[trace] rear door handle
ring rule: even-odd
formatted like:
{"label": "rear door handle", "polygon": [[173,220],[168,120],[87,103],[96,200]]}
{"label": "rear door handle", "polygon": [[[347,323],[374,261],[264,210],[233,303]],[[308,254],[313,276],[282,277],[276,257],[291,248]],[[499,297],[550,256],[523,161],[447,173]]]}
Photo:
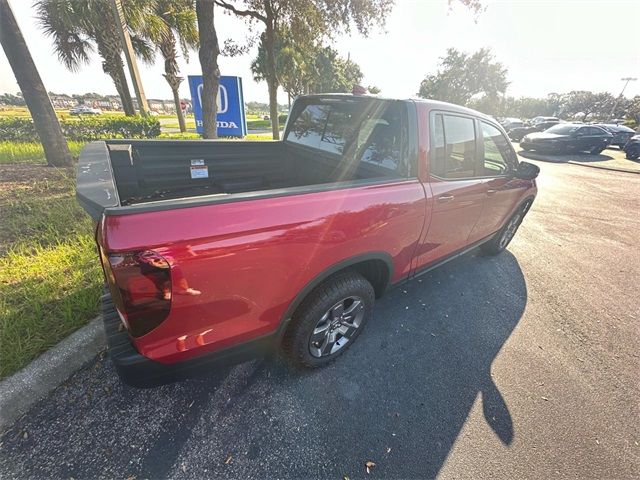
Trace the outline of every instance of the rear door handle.
{"label": "rear door handle", "polygon": [[437,202],[440,203],[446,203],[450,202],[454,200],[454,196],[452,195],[441,195],[437,197]]}

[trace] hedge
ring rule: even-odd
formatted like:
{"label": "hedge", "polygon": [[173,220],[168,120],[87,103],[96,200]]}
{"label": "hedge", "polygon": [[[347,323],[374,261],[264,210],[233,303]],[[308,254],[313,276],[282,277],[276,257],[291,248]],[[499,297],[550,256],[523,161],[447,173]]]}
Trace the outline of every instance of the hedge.
{"label": "hedge", "polygon": [[[83,117],[75,119],[64,119],[60,121],[63,133],[68,140],[79,141],[88,141],[111,138],[154,138],[159,136],[161,132],[160,124],[157,119],[150,117]],[[0,141],[29,142],[40,142],[32,120],[28,118],[0,118]]]}

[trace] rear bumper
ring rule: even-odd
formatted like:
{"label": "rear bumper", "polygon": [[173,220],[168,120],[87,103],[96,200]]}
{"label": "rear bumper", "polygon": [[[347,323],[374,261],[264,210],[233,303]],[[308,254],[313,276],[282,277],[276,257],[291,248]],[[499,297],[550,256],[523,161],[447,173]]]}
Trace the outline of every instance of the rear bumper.
{"label": "rear bumper", "polygon": [[205,373],[218,370],[259,357],[264,356],[273,351],[279,343],[280,336],[279,332],[231,347],[188,360],[173,364],[163,364],[141,355],[133,346],[125,329],[120,328],[121,322],[117,312],[109,294],[105,294],[101,299],[104,325],[111,360],[123,382],[135,387],[148,388],[174,382]]}

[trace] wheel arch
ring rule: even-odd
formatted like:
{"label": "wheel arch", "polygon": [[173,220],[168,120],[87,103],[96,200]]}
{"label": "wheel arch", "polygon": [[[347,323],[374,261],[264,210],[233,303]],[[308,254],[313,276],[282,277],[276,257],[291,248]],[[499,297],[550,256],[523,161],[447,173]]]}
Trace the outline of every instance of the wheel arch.
{"label": "wheel arch", "polygon": [[381,296],[389,285],[393,271],[393,262],[392,258],[388,253],[380,251],[381,252],[370,252],[347,258],[328,267],[315,276],[301,289],[287,308],[281,319],[281,326],[280,330],[284,333],[287,324],[297,309],[307,296],[319,285],[330,277],[346,270],[353,269],[362,275],[372,284],[377,298]]}

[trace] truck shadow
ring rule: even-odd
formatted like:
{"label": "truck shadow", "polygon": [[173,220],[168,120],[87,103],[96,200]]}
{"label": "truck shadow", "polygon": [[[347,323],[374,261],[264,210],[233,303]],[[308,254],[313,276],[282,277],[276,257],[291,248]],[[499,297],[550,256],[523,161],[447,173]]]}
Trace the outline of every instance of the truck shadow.
{"label": "truck shadow", "polygon": [[0,471],[31,477],[93,478],[97,476],[151,478],[178,477],[337,478],[362,476],[364,461],[374,460],[376,475],[397,478],[434,478],[440,471],[476,402],[481,401],[487,434],[508,447],[517,434],[508,406],[499,389],[500,381],[492,379],[491,366],[523,315],[527,299],[526,282],[516,258],[508,251],[496,257],[484,257],[475,251],[390,292],[377,303],[374,317],[354,346],[329,367],[312,372],[294,370],[279,359],[260,360],[184,382],[141,391],[122,385],[106,357],[84,368],[21,419],[3,435]]}
{"label": "truck shadow", "polygon": [[[353,465],[353,459],[378,458],[376,473],[381,476],[400,478],[432,478],[437,475],[450,452],[476,400],[480,397],[488,435],[492,433],[508,448],[516,434],[508,406],[491,374],[491,366],[521,318],[528,300],[525,280],[516,258],[507,251],[497,257],[485,257],[476,251],[393,291],[377,305],[374,319],[356,344],[341,359],[326,370],[306,374],[307,389],[301,393],[301,404],[323,404],[326,408],[313,416],[324,426],[322,437],[315,440],[326,445],[328,457],[336,459],[334,475],[343,475],[348,464],[354,473],[361,471],[361,463]],[[285,368],[281,374],[282,383],[288,383],[289,371]],[[384,453],[390,448],[394,455]]]}

